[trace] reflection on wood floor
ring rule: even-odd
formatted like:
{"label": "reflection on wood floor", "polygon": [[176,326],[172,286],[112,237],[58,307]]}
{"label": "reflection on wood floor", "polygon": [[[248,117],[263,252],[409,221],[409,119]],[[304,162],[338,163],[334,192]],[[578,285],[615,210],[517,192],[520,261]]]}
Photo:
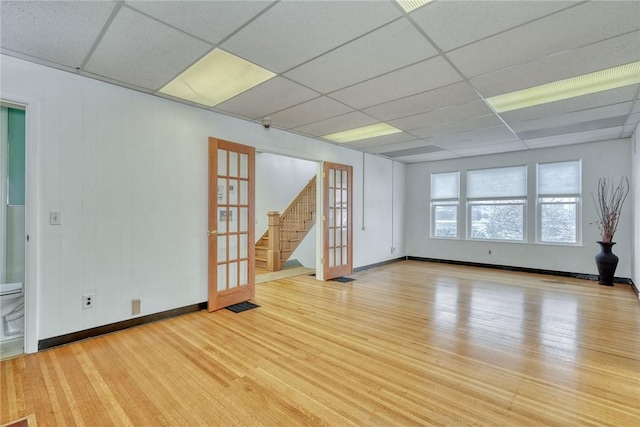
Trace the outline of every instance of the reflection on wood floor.
{"label": "reflection on wood floor", "polygon": [[293,267],[274,272],[264,272],[260,274],[256,274],[255,284],[276,280],[298,276],[303,275],[315,274],[315,269],[308,268],[300,266],[298,267]]}
{"label": "reflection on wood floor", "polygon": [[354,274],[356,281],[348,283],[322,282],[306,275],[264,283],[256,287],[256,309],[237,314],[224,309],[214,313],[200,311],[2,362],[0,377],[0,424],[33,413],[40,425],[195,425],[252,426],[258,425],[399,426],[419,425],[554,426],[598,425],[637,426],[640,419],[640,304],[629,286],[602,287],[591,281],[413,261],[404,261]]}

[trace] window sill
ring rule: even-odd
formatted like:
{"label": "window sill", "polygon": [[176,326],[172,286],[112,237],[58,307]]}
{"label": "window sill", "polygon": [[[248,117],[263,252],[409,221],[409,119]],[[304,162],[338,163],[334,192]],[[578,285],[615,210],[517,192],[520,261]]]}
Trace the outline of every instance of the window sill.
{"label": "window sill", "polygon": [[462,242],[487,243],[493,244],[497,243],[512,244],[528,245],[543,246],[559,247],[580,248],[586,248],[587,246],[581,243],[577,243],[573,244],[569,243],[562,243],[540,242],[518,241],[501,240],[481,239],[465,239],[457,237],[448,237],[430,236],[429,239],[432,240],[455,241]]}

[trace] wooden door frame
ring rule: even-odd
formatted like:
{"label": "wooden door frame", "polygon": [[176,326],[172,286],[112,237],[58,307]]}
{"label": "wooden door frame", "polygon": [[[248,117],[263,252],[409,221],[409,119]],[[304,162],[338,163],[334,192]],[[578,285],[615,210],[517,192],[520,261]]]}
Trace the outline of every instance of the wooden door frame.
{"label": "wooden door frame", "polygon": [[[208,176],[209,196],[208,229],[207,233],[208,239],[208,311],[212,312],[230,305],[249,300],[255,298],[255,147],[248,146],[212,137],[209,137],[209,171]],[[217,230],[218,220],[217,216],[218,200],[218,150],[221,146],[231,151],[239,150],[248,154],[248,216],[247,220],[248,234],[247,261],[248,259],[247,285],[228,290],[220,296],[217,287]],[[238,210],[238,222],[240,215]],[[227,245],[227,254],[229,249]]]}

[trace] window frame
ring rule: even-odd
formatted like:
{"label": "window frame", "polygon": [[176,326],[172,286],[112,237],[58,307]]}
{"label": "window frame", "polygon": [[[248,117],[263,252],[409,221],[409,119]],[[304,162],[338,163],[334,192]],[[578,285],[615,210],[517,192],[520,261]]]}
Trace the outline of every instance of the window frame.
{"label": "window frame", "polygon": [[[468,192],[466,202],[467,206],[466,213],[466,239],[472,241],[486,241],[513,243],[528,243],[527,227],[528,221],[527,215],[528,199],[528,164],[515,165],[476,169],[467,171],[466,180],[468,190],[472,186],[471,179],[474,171],[484,171],[504,169],[521,169],[522,178],[524,179],[524,192],[520,193],[516,191],[513,195],[495,196],[483,196],[469,197]],[[501,205],[506,206],[510,205],[517,206],[521,206],[522,215],[521,222],[521,239],[489,238],[473,237],[474,223],[472,211],[473,207],[478,205],[497,206]]]}
{"label": "window frame", "polygon": [[[536,193],[535,197],[536,205],[536,243],[548,245],[571,246],[578,246],[582,245],[582,205],[583,201],[582,192],[582,159],[576,159],[572,160],[568,160],[536,163]],[[542,211],[544,206],[555,205],[560,205],[563,204],[575,205],[575,242],[565,242],[543,240],[543,215]],[[562,164],[563,163],[578,163],[578,173],[577,180],[579,187],[579,193],[540,193],[541,180],[540,165]],[[576,199],[572,201],[543,201],[546,199]]]}
{"label": "window frame", "polygon": [[[459,226],[460,222],[460,171],[435,172],[430,174],[430,214],[431,218],[430,225],[430,238],[447,239],[459,239],[461,235]],[[456,231],[454,236],[442,236],[436,234],[437,225],[436,209],[442,206],[446,206],[455,207],[455,229]],[[455,174],[457,175],[457,180],[456,197],[451,197],[433,198],[434,175]]]}

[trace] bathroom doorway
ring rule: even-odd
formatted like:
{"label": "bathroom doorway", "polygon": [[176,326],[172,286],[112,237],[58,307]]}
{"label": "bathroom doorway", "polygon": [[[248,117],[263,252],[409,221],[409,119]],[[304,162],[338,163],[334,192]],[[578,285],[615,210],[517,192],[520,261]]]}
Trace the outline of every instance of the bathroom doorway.
{"label": "bathroom doorway", "polygon": [[24,108],[11,104],[0,103],[0,174],[2,178],[0,185],[0,359],[4,359],[24,353],[25,299],[25,224],[25,156],[26,112]]}

